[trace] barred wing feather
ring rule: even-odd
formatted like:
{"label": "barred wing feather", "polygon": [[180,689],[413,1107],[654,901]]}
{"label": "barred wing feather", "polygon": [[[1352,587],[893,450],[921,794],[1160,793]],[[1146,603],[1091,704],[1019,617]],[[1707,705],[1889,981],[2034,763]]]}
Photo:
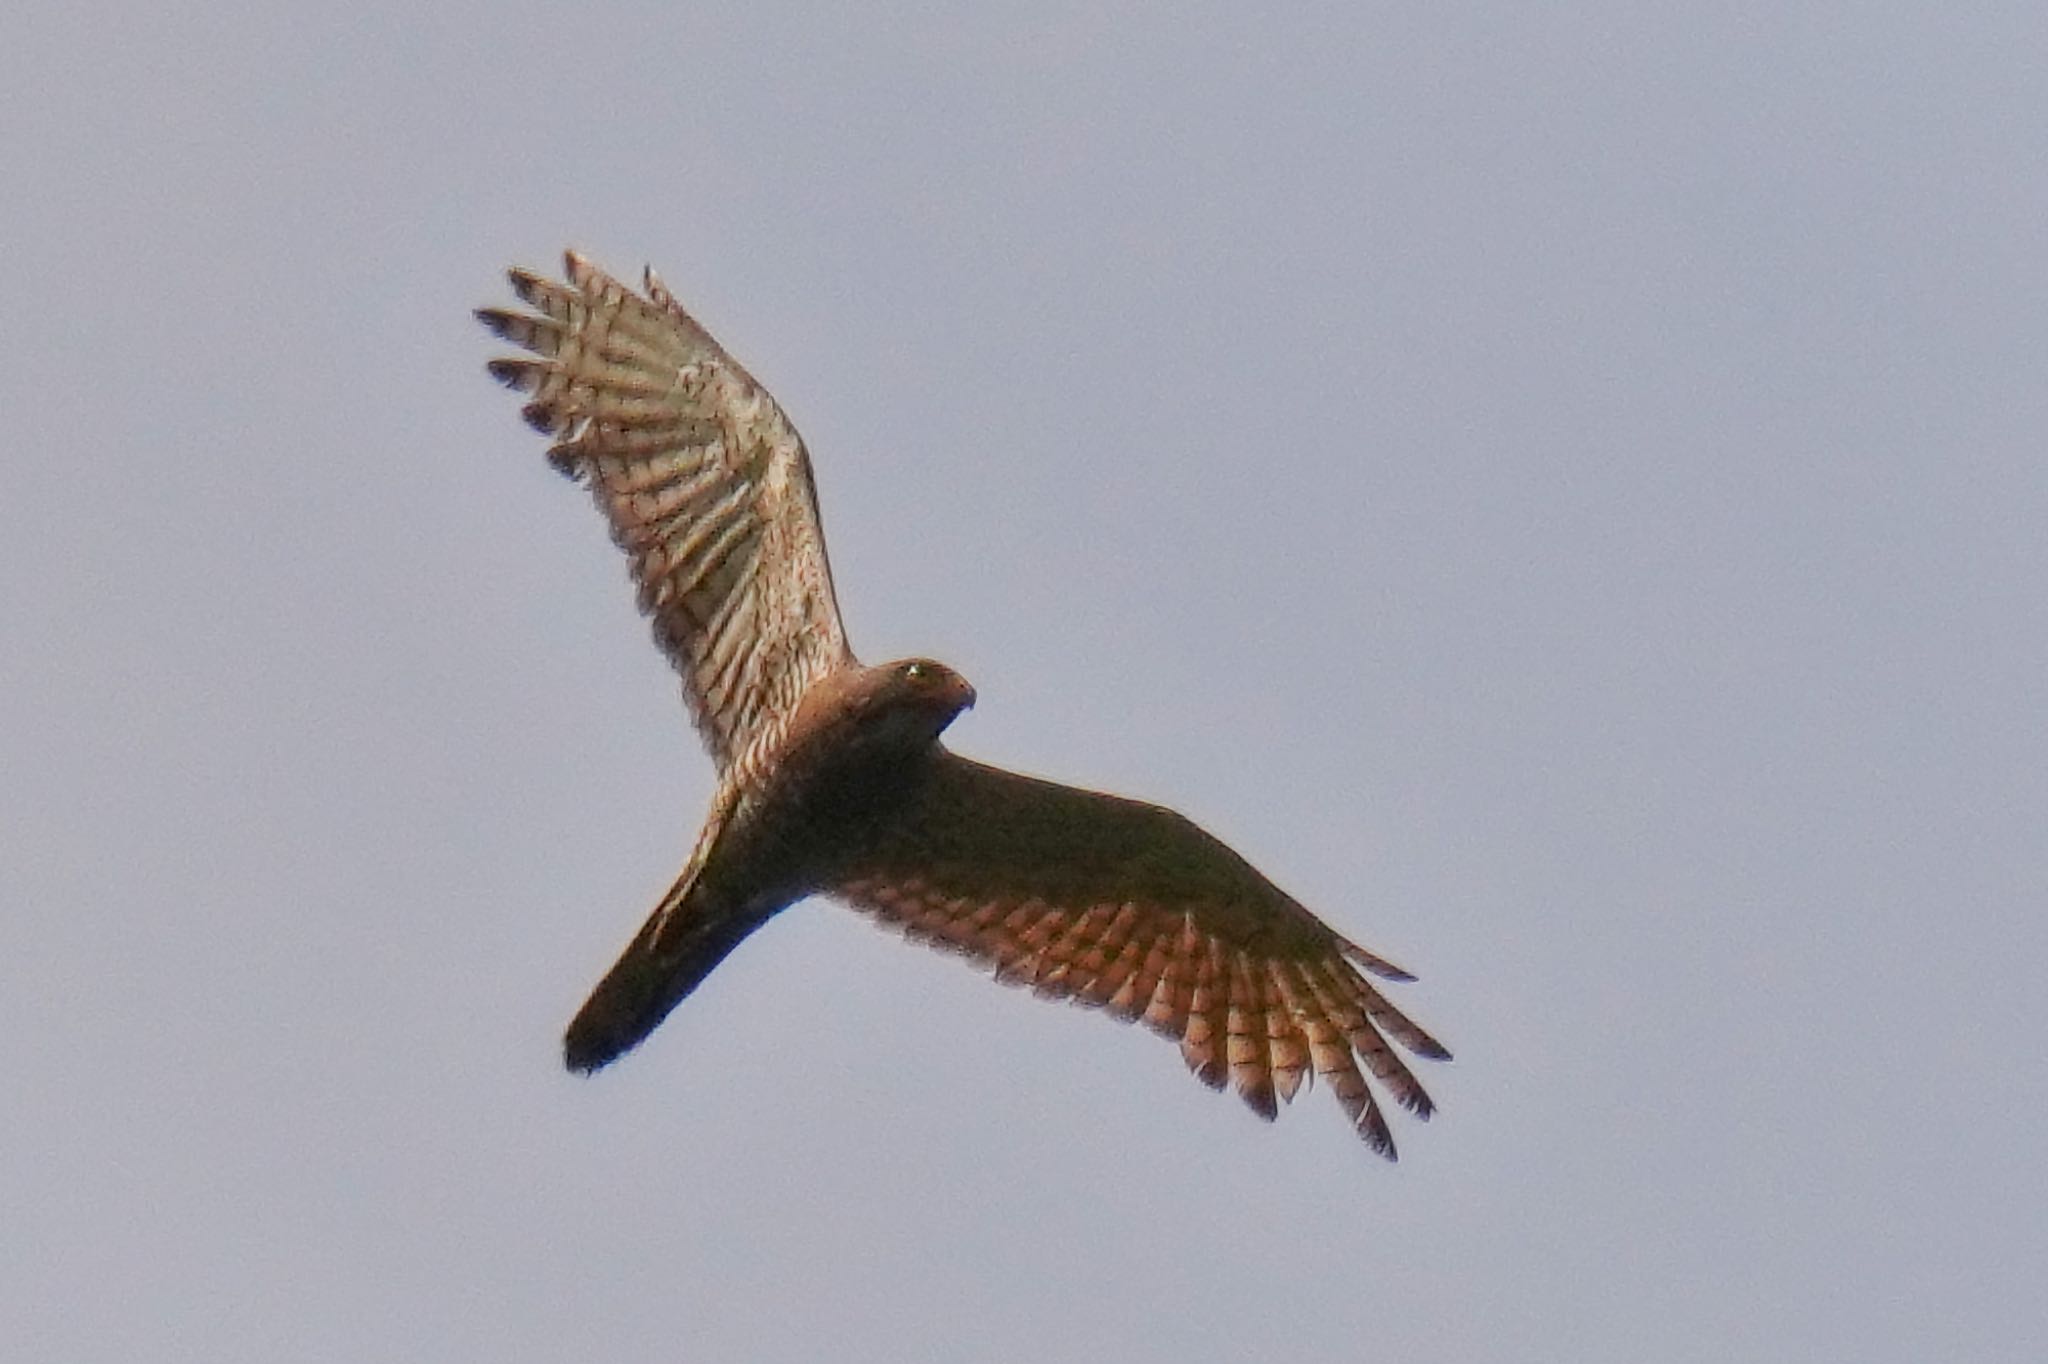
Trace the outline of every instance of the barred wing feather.
{"label": "barred wing feather", "polygon": [[1189,1069],[1214,1089],[1229,1084],[1267,1120],[1313,1076],[1323,1078],[1366,1143],[1391,1159],[1396,1147],[1366,1073],[1401,1106],[1426,1119],[1434,1107],[1394,1043],[1417,1057],[1448,1060],[1449,1052],[1392,1004],[1368,976],[1399,982],[1412,977],[1336,933],[1226,846],[1172,810],[998,770],[942,751],[903,815],[832,893],[916,939],[993,966],[997,978],[1143,1022],[1178,1043]]}
{"label": "barred wing feather", "polygon": [[588,485],[630,567],[658,643],[680,673],[693,720],[721,769],[771,744],[813,679],[852,662],[834,595],[808,455],[792,423],[768,393],[687,314],[649,270],[644,298],[571,251],[561,283],[519,268],[508,273],[513,290],[533,311],[481,308],[476,315],[491,330],[532,354],[491,361],[491,374],[531,396],[522,412],[531,425],[555,438],[549,456],[558,468]]}

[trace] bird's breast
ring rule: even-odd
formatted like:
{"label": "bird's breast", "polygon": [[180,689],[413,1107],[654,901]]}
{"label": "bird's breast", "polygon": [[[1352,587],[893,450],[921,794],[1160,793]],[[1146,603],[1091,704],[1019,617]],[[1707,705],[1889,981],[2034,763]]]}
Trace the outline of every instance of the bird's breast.
{"label": "bird's breast", "polygon": [[759,861],[806,894],[832,883],[895,823],[921,787],[937,749],[929,740],[913,750],[870,735],[848,733],[836,744],[812,744],[790,752],[755,784],[735,813],[733,843],[759,849]]}

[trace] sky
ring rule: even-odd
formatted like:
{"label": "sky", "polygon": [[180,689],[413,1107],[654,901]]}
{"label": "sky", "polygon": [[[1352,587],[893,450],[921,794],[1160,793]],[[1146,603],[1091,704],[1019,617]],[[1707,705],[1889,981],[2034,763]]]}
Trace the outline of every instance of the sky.
{"label": "sky", "polygon": [[[36,6],[10,18],[0,69],[6,472],[0,526],[0,1339],[35,1361],[843,1360],[2010,1361],[2048,1349],[2047,1149],[2048,557],[2048,18],[2027,5],[1133,6],[408,6]],[[1337,926],[1419,975],[1396,998],[1458,1055],[1427,1072],[1437,1118],[1396,1122],[1400,1164],[1373,1159],[1319,1088],[1268,1125],[1196,1083],[1156,1037],[998,986],[824,901],[796,907],[743,947],[638,1053],[591,1080],[561,1070],[559,1030],[681,863],[712,780],[597,517],[481,369],[498,348],[471,319],[515,261],[552,270],[569,244],[627,276],[647,261],[786,405],[810,443],[847,628],[863,657],[942,657],[981,694],[949,738],[971,756],[1180,807]]]}

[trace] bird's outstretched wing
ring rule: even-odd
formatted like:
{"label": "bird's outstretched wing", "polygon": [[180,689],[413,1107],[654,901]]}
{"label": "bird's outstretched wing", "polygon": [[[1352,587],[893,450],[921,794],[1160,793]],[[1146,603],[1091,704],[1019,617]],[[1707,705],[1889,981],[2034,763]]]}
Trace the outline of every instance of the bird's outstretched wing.
{"label": "bird's outstretched wing", "polygon": [[1002,771],[941,751],[902,815],[831,893],[931,944],[995,966],[997,978],[1137,1020],[1178,1041],[1190,1069],[1213,1088],[1230,1082],[1253,1109],[1270,1120],[1312,1073],[1326,1080],[1364,1141],[1391,1159],[1395,1142],[1359,1064],[1402,1106],[1427,1119],[1432,1101],[1389,1039],[1419,1057],[1448,1060],[1449,1052],[1393,1006],[1363,972],[1394,982],[1413,978],[1334,932],[1223,844],[1172,810]]}
{"label": "bird's outstretched wing", "polygon": [[680,672],[693,720],[721,768],[770,739],[788,719],[811,680],[851,661],[834,595],[807,453],[793,425],[768,393],[679,306],[650,269],[643,298],[572,251],[566,254],[566,284],[517,268],[508,272],[512,288],[534,312],[481,308],[476,315],[489,329],[533,354],[490,361],[492,375],[532,396],[522,411],[528,423],[556,439],[549,452],[558,469],[587,483],[630,565],[657,641]]}

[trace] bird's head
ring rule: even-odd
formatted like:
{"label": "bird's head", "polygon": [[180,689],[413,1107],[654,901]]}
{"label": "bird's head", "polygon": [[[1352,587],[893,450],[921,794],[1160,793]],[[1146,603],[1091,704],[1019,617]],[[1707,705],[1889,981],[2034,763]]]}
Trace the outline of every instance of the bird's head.
{"label": "bird's head", "polygon": [[872,711],[888,715],[895,723],[914,728],[927,739],[935,739],[962,711],[973,706],[977,693],[964,677],[946,665],[929,659],[917,658],[895,661],[872,670],[874,685],[869,697]]}
{"label": "bird's head", "polygon": [[974,689],[954,670],[929,659],[909,659],[872,667],[852,667],[831,672],[808,689],[790,726],[788,743],[793,751],[833,755],[829,761],[860,761],[914,755],[929,750],[943,730],[976,699]]}
{"label": "bird's head", "polygon": [[955,671],[930,659],[909,659],[843,673],[833,689],[837,699],[823,702],[836,718],[828,722],[842,737],[831,742],[848,744],[843,752],[877,758],[889,756],[909,757],[929,751],[942,731],[976,699],[974,689]]}

